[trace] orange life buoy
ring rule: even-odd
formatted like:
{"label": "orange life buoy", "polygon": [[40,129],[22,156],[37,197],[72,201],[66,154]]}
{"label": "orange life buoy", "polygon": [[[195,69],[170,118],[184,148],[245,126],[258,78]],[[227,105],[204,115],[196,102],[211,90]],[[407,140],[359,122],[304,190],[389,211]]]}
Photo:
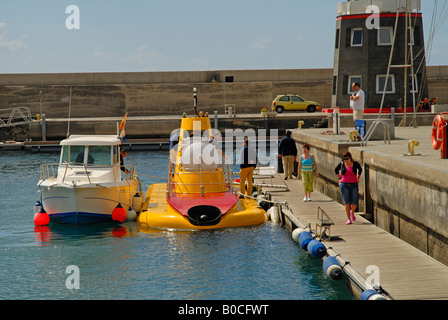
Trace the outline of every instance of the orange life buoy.
{"label": "orange life buoy", "polygon": [[448,114],[448,112],[443,112],[436,116],[433,121],[432,126],[432,146],[434,150],[438,150],[442,144],[444,136],[443,134],[443,130],[442,129],[447,125],[442,115],[444,114]]}

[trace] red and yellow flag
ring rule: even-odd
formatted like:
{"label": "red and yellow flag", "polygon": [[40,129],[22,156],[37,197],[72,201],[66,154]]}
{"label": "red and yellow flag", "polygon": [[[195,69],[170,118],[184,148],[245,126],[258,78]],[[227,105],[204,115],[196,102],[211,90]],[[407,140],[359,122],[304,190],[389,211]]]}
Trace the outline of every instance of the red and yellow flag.
{"label": "red and yellow flag", "polygon": [[119,127],[119,131],[123,129],[125,125],[127,114],[128,113],[126,113],[123,118]]}

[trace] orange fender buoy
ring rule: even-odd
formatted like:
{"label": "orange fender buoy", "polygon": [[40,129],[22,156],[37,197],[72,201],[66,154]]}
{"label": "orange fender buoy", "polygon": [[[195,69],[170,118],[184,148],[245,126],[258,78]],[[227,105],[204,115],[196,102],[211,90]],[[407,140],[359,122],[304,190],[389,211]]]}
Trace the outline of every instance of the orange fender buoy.
{"label": "orange fender buoy", "polygon": [[34,222],[36,226],[44,226],[49,224],[50,220],[50,218],[48,214],[45,210],[41,208],[34,216]]}
{"label": "orange fender buoy", "polygon": [[116,221],[123,222],[126,220],[127,216],[126,210],[122,207],[120,203],[114,208],[114,209],[112,213],[112,219]]}
{"label": "orange fender buoy", "polygon": [[442,114],[448,114],[447,112],[443,112],[436,116],[433,121],[432,126],[432,146],[434,150],[438,150],[442,144],[444,136],[443,132],[444,126],[445,128],[447,124],[443,118]]}

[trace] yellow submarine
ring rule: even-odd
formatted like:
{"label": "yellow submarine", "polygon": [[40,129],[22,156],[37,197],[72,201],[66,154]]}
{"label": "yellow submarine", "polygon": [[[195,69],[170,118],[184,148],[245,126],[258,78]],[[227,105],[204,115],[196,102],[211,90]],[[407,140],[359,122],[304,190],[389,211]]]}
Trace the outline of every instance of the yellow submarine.
{"label": "yellow submarine", "polygon": [[170,151],[170,163],[167,183],[153,184],[149,186],[143,202],[141,211],[137,220],[139,224],[150,228],[184,230],[204,230],[257,225],[268,221],[268,214],[257,203],[253,198],[240,195],[233,187],[231,166],[225,161],[226,157],[215,145],[209,117],[201,113],[191,117],[182,117],[178,143]]}

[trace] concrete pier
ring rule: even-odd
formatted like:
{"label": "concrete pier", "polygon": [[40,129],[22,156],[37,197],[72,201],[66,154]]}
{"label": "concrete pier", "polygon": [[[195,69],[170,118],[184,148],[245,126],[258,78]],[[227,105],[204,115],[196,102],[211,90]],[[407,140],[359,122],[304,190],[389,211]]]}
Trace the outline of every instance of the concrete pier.
{"label": "concrete pier", "polygon": [[[366,146],[360,146],[360,142],[349,142],[349,133],[353,128],[342,128],[343,134],[339,135],[329,134],[328,129],[295,129],[292,136],[297,141],[300,152],[302,144],[306,143],[311,146],[311,152],[315,157],[319,165],[320,176],[315,180],[315,189],[342,204],[342,198],[338,185],[338,179],[334,172],[334,168],[341,162],[342,153],[347,150],[351,152],[354,159],[362,165],[364,169],[359,186],[359,211],[370,221],[382,229],[399,238],[444,264],[448,266],[448,159],[442,159],[440,150],[433,150],[431,140],[431,126],[422,126],[417,128],[409,127],[395,127],[395,139],[388,144],[381,140],[368,142]],[[418,140],[419,144],[415,149],[415,156],[408,156],[408,144],[409,140]]]}
{"label": "concrete pier", "polygon": [[[319,167],[319,175],[316,179],[311,203],[302,201],[304,195],[302,183],[296,179],[284,181],[290,191],[265,188],[278,201],[288,203],[283,208],[282,220],[290,229],[311,227],[311,232],[316,236],[317,207],[321,207],[335,223],[331,228],[331,238],[322,240],[330,255],[337,256],[344,270],[356,297],[364,290],[372,287],[373,270],[377,270],[378,282],[384,290],[384,295],[391,299],[448,299],[448,269],[448,195],[448,159],[441,159],[441,150],[433,150],[431,138],[432,126],[404,127],[395,127],[395,139],[386,144],[383,140],[369,141],[365,147],[359,142],[350,142],[349,134],[354,127],[341,127],[342,134],[337,135],[328,129],[293,129],[292,137],[297,141],[299,152],[304,143],[309,144]],[[334,169],[342,160],[342,152],[349,150],[354,159],[363,166],[363,173],[359,185],[359,201],[357,221],[350,225],[345,225],[346,217],[338,182]],[[414,148],[414,155],[409,155],[408,144],[410,140],[416,140],[420,143]],[[268,183],[279,184],[283,176],[277,175]]]}
{"label": "concrete pier", "polygon": [[[343,268],[344,278],[356,299],[359,299],[362,292],[377,285],[381,286],[383,296],[387,299],[395,300],[448,299],[448,267],[437,261],[426,254],[389,233],[357,214],[357,220],[351,225],[345,225],[346,218],[344,206],[332,199],[317,191],[312,193],[312,201],[308,202],[302,201],[304,195],[302,182],[296,179],[283,181],[288,187],[289,191],[270,188],[264,188],[264,192],[270,192],[273,199],[288,203],[282,209],[281,220],[291,231],[296,228],[306,228],[311,225],[311,234],[316,237],[317,208],[321,207],[331,218],[335,223],[331,228],[331,239],[325,238],[321,241],[327,249],[327,256],[335,256]],[[256,179],[256,182],[281,185],[283,174],[277,173],[274,178]]]}

